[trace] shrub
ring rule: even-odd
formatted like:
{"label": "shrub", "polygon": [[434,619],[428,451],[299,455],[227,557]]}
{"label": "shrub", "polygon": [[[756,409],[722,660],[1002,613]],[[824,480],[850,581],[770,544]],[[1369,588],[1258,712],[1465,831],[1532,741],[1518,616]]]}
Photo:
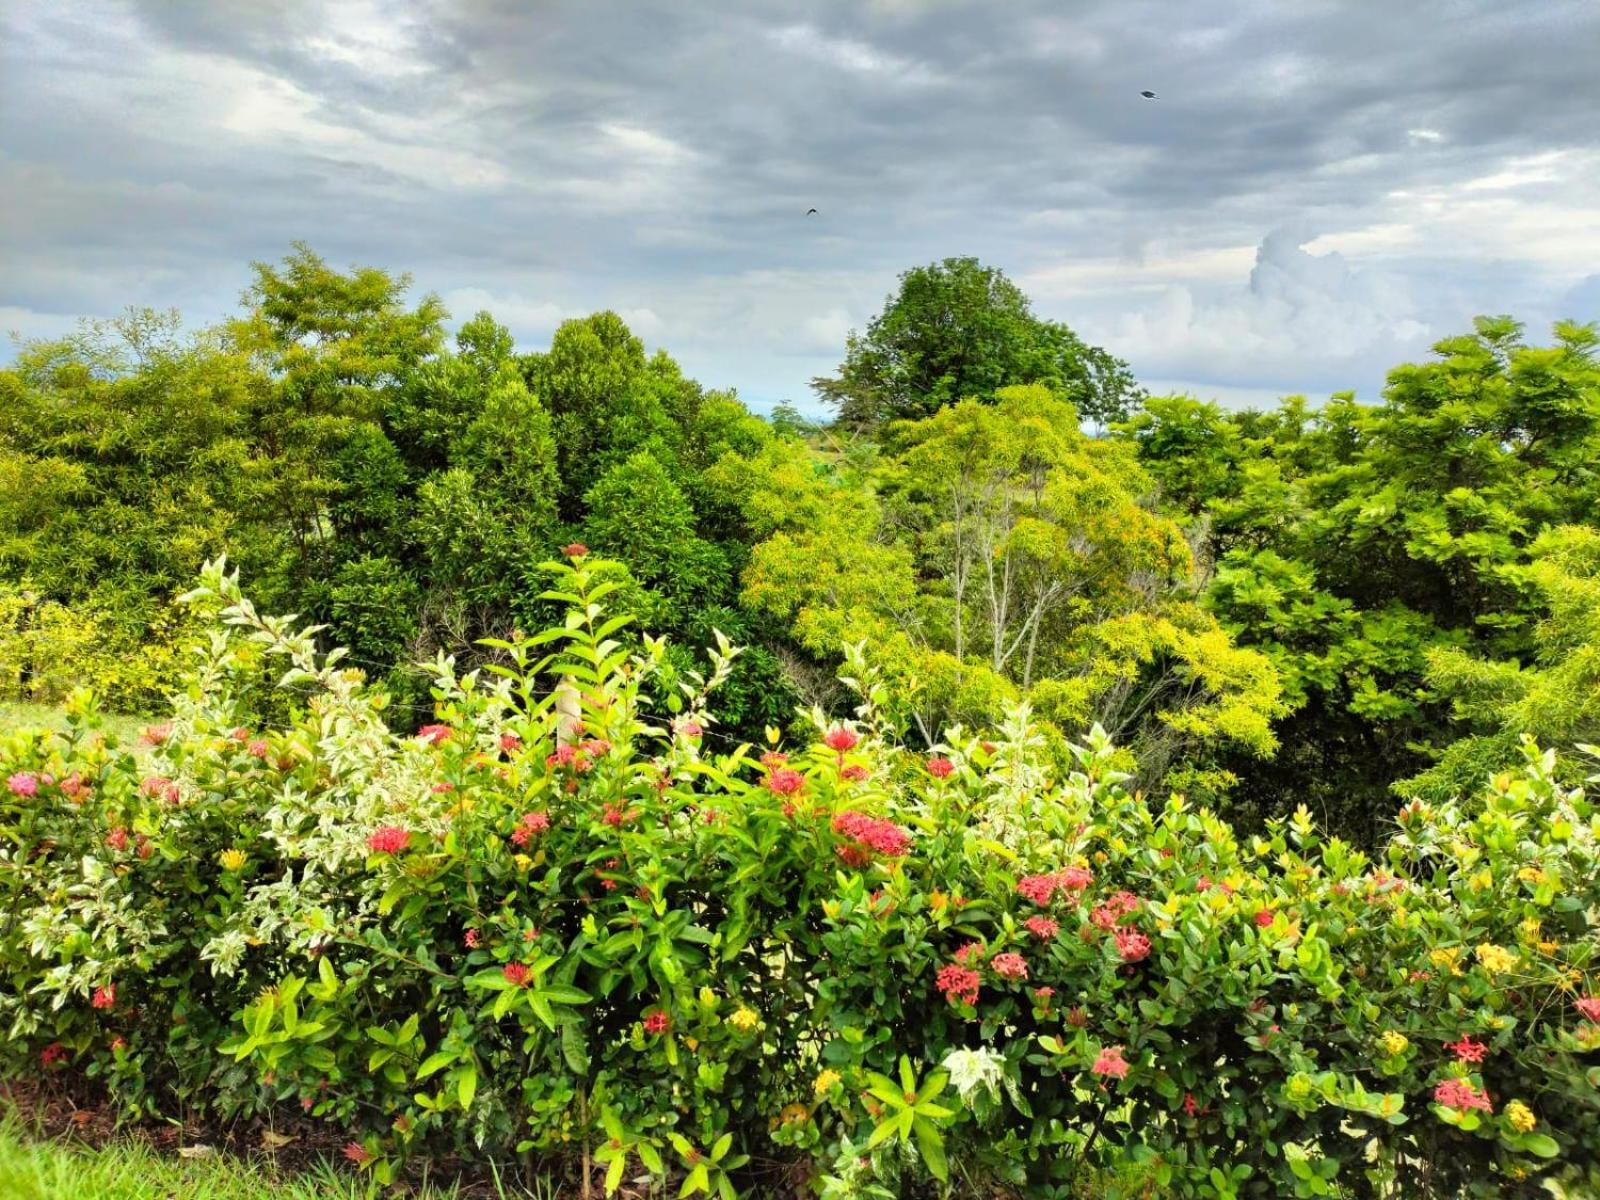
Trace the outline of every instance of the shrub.
{"label": "shrub", "polygon": [[[897,747],[880,717],[886,685],[864,673],[853,721],[835,725],[816,713],[814,745],[722,748],[708,702],[731,659],[658,695],[662,643],[623,644],[626,619],[606,617],[607,573],[577,545],[547,598],[571,608],[561,627],[494,645],[505,665],[459,676],[449,658],[435,663],[437,721],[404,738],[385,726],[383,697],[292,623],[258,614],[218,565],[193,596],[221,618],[142,763],[96,740],[84,702],[63,734],[11,734],[2,748],[4,1063],[11,1072],[82,1072],[138,1114],[191,1106],[234,1117],[294,1106],[347,1132],[350,1158],[382,1180],[420,1150],[526,1151],[604,1171],[608,1188],[642,1172],[692,1193],[730,1197],[788,1165],[830,1197],[895,1195],[929,1178],[1067,1197],[1090,1178],[1191,1196],[1356,1194],[1533,1195],[1547,1178],[1594,1181],[1600,1160],[1600,1001],[1593,997],[1599,818],[1583,793],[1556,784],[1553,755],[1528,747],[1525,764],[1468,801],[1408,806],[1380,860],[1319,836],[1305,811],[1248,840],[1177,796],[1158,808],[1124,787],[1108,739],[1096,732],[1059,772],[1023,709],[985,738],[951,731],[930,756]],[[296,714],[270,730],[248,724],[254,679],[276,659]],[[556,702],[561,678],[579,695],[579,721]]]}

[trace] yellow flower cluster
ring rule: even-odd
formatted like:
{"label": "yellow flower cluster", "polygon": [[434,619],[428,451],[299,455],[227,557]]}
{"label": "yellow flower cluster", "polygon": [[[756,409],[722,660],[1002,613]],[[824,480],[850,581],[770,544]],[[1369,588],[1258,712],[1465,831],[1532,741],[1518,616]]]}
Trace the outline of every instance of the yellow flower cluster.
{"label": "yellow flower cluster", "polygon": [[1536,886],[1547,882],[1549,875],[1541,868],[1529,866],[1519,869],[1518,878],[1522,881]]}
{"label": "yellow flower cluster", "polygon": [[1460,951],[1459,947],[1439,947],[1430,951],[1430,961],[1436,968],[1449,971],[1452,975],[1458,975],[1462,973],[1459,963]]}
{"label": "yellow flower cluster", "polygon": [[1410,1044],[1408,1038],[1397,1031],[1390,1030],[1384,1033],[1379,1039],[1379,1046],[1387,1056],[1393,1057],[1404,1053]]}
{"label": "yellow flower cluster", "polygon": [[1532,1132],[1538,1124],[1535,1114],[1521,1101],[1513,1100],[1507,1106],[1505,1111],[1507,1119],[1513,1130],[1519,1133],[1525,1133]]}
{"label": "yellow flower cluster", "polygon": [[815,1094],[820,1097],[829,1093],[842,1079],[841,1075],[836,1071],[830,1068],[820,1072],[816,1078],[814,1085]]}
{"label": "yellow flower cluster", "polygon": [[1478,946],[1476,950],[1476,958],[1490,974],[1498,974],[1511,970],[1519,963],[1519,956],[1501,947],[1486,943]]}
{"label": "yellow flower cluster", "polygon": [[760,1023],[759,1015],[751,1008],[742,1006],[728,1017],[728,1023],[741,1032],[749,1032],[755,1029]]}
{"label": "yellow flower cluster", "polygon": [[247,856],[245,852],[237,848],[229,848],[219,853],[219,863],[225,871],[234,872],[242,870],[247,864]]}

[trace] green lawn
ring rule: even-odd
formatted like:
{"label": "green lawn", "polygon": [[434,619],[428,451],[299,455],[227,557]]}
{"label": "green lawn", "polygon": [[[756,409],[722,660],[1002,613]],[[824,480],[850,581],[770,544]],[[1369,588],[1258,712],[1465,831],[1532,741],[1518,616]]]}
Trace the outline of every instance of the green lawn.
{"label": "green lawn", "polygon": [[[190,1160],[160,1153],[133,1139],[123,1140],[99,1149],[30,1136],[15,1117],[0,1121],[0,1196],[7,1200],[367,1200],[387,1194],[382,1189],[345,1168],[326,1165],[302,1174],[287,1174],[274,1169],[269,1160],[252,1161],[225,1155]],[[417,1200],[553,1200],[553,1192],[529,1192],[520,1188],[492,1186],[486,1190],[424,1188],[408,1195]]]}
{"label": "green lawn", "polygon": [[[19,701],[0,701],[0,734],[23,728],[59,729],[65,727],[65,714],[60,706]],[[132,748],[143,728],[151,723],[151,718],[137,715],[105,714],[102,728],[108,737],[113,737],[122,746]]]}

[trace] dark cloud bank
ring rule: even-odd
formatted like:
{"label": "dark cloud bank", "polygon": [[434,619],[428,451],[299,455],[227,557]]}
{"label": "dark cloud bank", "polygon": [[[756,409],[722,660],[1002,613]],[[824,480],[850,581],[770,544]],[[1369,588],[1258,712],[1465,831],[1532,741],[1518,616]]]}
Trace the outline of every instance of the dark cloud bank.
{"label": "dark cloud bank", "polygon": [[178,306],[197,321],[228,311],[246,281],[246,265],[304,237],[329,258],[409,269],[460,317],[486,306],[534,345],[563,317],[612,306],[709,384],[737,387],[756,406],[809,397],[804,380],[836,363],[846,330],[871,316],[903,267],[951,254],[973,253],[1004,267],[1053,315],[1128,358],[1145,380],[1233,400],[1355,386],[1370,395],[1387,367],[1485,311],[1512,312],[1539,326],[1560,315],[1600,319],[1600,82],[1593,69],[1600,10],[1593,2],[1487,3],[975,3],[490,3],[122,3],[0,0],[0,327],[41,336],[131,303]]}

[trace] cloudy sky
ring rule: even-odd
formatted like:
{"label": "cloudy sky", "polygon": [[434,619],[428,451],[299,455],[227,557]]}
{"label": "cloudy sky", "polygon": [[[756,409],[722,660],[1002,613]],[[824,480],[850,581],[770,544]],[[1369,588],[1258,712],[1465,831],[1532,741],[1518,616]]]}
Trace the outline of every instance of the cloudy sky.
{"label": "cloudy sky", "polygon": [[230,311],[248,280],[247,265],[304,238],[329,259],[409,270],[460,318],[486,307],[535,348],[562,318],[610,306],[707,384],[735,387],[757,409],[787,398],[812,407],[807,379],[837,364],[845,334],[879,309],[900,270],[947,255],[974,254],[1007,270],[1049,315],[1127,358],[1145,382],[1236,402],[1352,387],[1372,396],[1387,366],[1462,328],[1475,312],[1511,312],[1541,331],[1558,315],[1600,319],[1600,5],[1591,0],[1348,0],[1203,0],[965,3],[944,0],[517,2],[0,0],[0,330],[42,337],[131,304],[177,307],[198,323]]}

